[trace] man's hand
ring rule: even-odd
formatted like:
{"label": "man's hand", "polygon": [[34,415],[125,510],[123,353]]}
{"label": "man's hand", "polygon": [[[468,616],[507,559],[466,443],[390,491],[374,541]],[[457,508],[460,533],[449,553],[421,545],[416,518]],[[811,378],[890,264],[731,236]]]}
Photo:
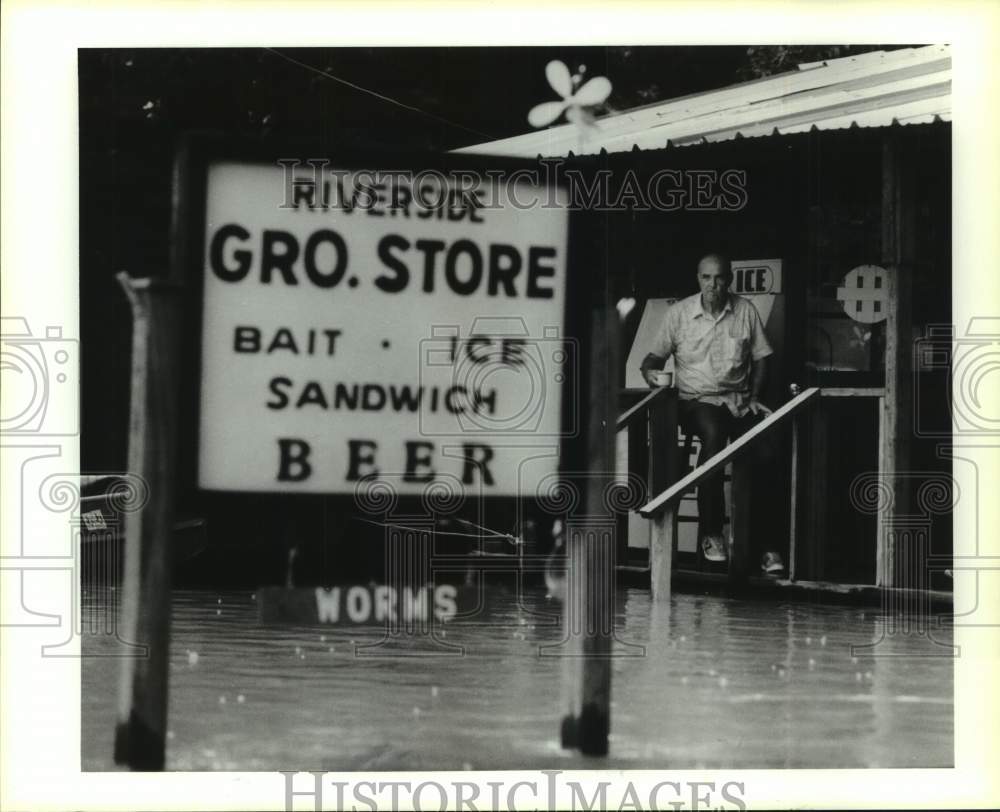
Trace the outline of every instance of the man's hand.
{"label": "man's hand", "polygon": [[643,377],[647,384],[651,388],[658,388],[654,378],[658,372],[661,372],[666,361],[665,357],[658,356],[652,353],[648,353],[643,360],[640,366],[640,370]]}
{"label": "man's hand", "polygon": [[747,404],[748,409],[755,415],[762,416],[766,416],[772,414],[772,410],[755,397],[751,397]]}

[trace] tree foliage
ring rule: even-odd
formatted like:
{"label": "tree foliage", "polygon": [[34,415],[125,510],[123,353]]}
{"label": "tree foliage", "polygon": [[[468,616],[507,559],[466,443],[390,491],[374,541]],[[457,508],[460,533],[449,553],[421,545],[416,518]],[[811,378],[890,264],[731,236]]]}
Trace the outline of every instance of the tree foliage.
{"label": "tree foliage", "polygon": [[899,45],[869,45],[779,45],[749,46],[746,50],[746,61],[738,70],[738,78],[742,80],[750,80],[794,70],[800,64],[836,59],[879,50],[892,50],[911,46]]}

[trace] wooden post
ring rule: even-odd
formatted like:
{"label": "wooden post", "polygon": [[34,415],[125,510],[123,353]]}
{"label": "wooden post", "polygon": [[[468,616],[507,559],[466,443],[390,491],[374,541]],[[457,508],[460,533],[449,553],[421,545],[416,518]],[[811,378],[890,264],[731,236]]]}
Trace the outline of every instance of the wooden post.
{"label": "wooden post", "polygon": [[583,491],[583,520],[566,524],[569,567],[566,599],[564,603],[564,623],[571,642],[582,656],[582,672],[578,693],[570,685],[571,715],[563,720],[563,744],[573,744],[586,755],[607,755],[610,728],[611,646],[614,618],[614,517],[601,521],[608,513],[606,490],[614,481],[614,448],[617,407],[617,334],[617,313],[600,307],[592,315],[585,388],[580,394],[587,398],[586,425],[586,463],[589,475],[580,480]]}
{"label": "wooden post", "polygon": [[[893,493],[893,499],[881,522],[883,529],[892,527],[897,519],[910,515],[910,496],[906,478],[899,476],[910,470],[912,427],[913,384],[910,358],[912,338],[909,318],[911,282],[907,273],[897,265],[887,267],[887,285],[886,362],[885,367],[886,383],[880,418],[879,455],[879,470],[881,482]],[[881,532],[877,541],[877,584],[886,587],[905,587],[909,585],[900,581],[900,576],[911,569],[902,559],[892,532]]]}
{"label": "wooden post", "polygon": [[[650,497],[658,494],[679,478],[679,456],[677,450],[677,394],[675,389],[665,393],[654,402],[650,419],[649,456],[649,469]],[[650,539],[649,556],[652,599],[657,602],[670,600],[672,571],[676,551],[677,529],[677,501],[671,503],[653,517],[652,531]]]}
{"label": "wooden post", "polygon": [[901,561],[893,533],[884,531],[893,526],[897,517],[910,515],[910,495],[906,483],[897,475],[910,470],[911,460],[913,387],[912,370],[912,316],[911,305],[912,283],[913,201],[901,163],[903,158],[898,132],[892,131],[884,137],[882,151],[882,253],[887,272],[885,375],[885,391],[880,419],[879,458],[880,481],[893,493],[892,503],[882,520],[876,544],[877,552],[876,576],[878,585],[888,587],[908,585],[900,582],[900,574],[914,569]]}
{"label": "wooden post", "polygon": [[731,504],[728,579],[731,584],[736,584],[745,580],[748,571],[749,553],[748,548],[751,536],[751,512],[752,508],[751,491],[753,480],[753,464],[745,455],[732,460]]}
{"label": "wooden post", "polygon": [[[893,567],[892,553],[887,540],[887,528],[889,524],[886,520],[886,510],[876,512],[876,585],[881,586],[891,584],[891,574]],[[878,453],[877,465],[880,482],[884,481],[886,473],[886,414],[885,395],[877,399],[877,431]]]}
{"label": "wooden post", "polygon": [[789,544],[789,581],[795,581],[797,570],[797,547],[799,532],[799,493],[798,480],[800,467],[799,463],[801,420],[797,414],[792,420],[791,439],[791,463],[789,496],[790,506]]}
{"label": "wooden post", "polygon": [[797,577],[809,580],[822,580],[825,575],[825,561],[824,551],[828,549],[829,529],[829,500],[827,490],[829,464],[829,412],[822,400],[808,417],[809,435],[809,471],[805,484],[806,506],[804,525],[805,532],[797,548]]}
{"label": "wooden post", "polygon": [[122,637],[146,648],[145,657],[123,657],[114,754],[115,762],[141,771],[163,770],[165,763],[171,583],[170,535],[173,519],[178,399],[177,354],[180,302],[180,286],[155,279],[132,279],[122,272],[117,277],[131,304],[133,320],[132,368],[128,470],[146,482],[150,499],[140,510],[125,515],[126,542],[122,588]]}
{"label": "wooden post", "polygon": [[[648,490],[650,480],[648,442],[649,422],[649,413],[644,409],[642,415],[635,418],[623,431],[627,432],[627,448],[628,470],[629,475],[644,483]],[[628,558],[630,513],[622,513],[619,522],[619,533],[617,559],[618,565],[628,565]]]}
{"label": "wooden post", "polygon": [[676,547],[677,531],[677,503],[673,502],[657,513],[652,520],[652,533],[650,539],[650,562],[651,596],[655,603],[669,602],[671,595],[671,586],[673,562],[673,551]]}

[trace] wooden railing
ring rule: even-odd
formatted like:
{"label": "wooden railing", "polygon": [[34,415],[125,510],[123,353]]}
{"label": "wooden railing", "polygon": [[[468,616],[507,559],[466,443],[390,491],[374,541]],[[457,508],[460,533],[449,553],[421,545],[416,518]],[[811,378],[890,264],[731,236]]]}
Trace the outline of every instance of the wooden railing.
{"label": "wooden railing", "polygon": [[636,403],[619,416],[616,423],[616,429],[619,431],[629,426],[640,416],[651,410],[655,401],[657,406],[661,406],[664,400],[671,390],[666,387],[660,387],[646,392],[642,390],[624,390],[625,394],[640,392],[644,392],[644,396]]}
{"label": "wooden railing", "polygon": [[[742,538],[744,543],[734,546],[729,570],[736,578],[746,572],[746,542],[749,507],[749,466],[739,464],[745,454],[767,434],[790,419],[796,424],[798,414],[820,394],[819,388],[810,388],[800,393],[757,425],[682,478],[672,480],[654,497],[639,509],[639,513],[653,522],[653,531],[650,541],[650,565],[651,583],[654,599],[669,598],[672,562],[676,540],[677,521],[677,504],[683,495],[730,462],[734,462],[731,520],[736,538]],[[795,492],[798,460],[797,425],[793,425],[792,474],[792,505],[796,504]],[[653,458],[661,455],[676,457],[676,435],[670,442],[656,446],[651,443],[650,451]],[[789,561],[794,562],[794,537]]]}
{"label": "wooden railing", "polygon": [[[628,428],[628,473],[643,483],[646,495],[658,493],[677,479],[679,474],[679,454],[677,448],[677,389],[661,387],[652,390],[626,389],[621,392],[621,398],[640,398],[623,411],[616,423],[618,433]],[[624,513],[619,519],[617,561],[621,564],[628,564],[628,516]]]}
{"label": "wooden railing", "polygon": [[678,481],[671,485],[645,505],[639,511],[645,518],[651,518],[669,502],[677,500],[688,490],[695,487],[705,478],[713,474],[722,467],[746,453],[754,443],[784,421],[790,418],[820,393],[819,388],[811,388],[802,392],[751,429]]}

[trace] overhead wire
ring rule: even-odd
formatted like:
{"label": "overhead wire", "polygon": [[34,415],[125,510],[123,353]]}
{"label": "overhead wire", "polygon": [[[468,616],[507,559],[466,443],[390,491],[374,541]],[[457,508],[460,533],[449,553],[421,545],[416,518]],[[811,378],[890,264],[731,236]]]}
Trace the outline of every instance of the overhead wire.
{"label": "overhead wire", "polygon": [[287,61],[326,78],[399,107],[425,116],[435,120],[491,140],[495,140],[495,136],[489,134],[430,112],[423,109],[397,100],[376,91],[364,87],[297,59],[285,53],[274,48],[267,47],[263,49]]}
{"label": "overhead wire", "polygon": [[390,522],[383,522],[355,516],[351,519],[377,526],[391,528],[418,533],[433,533],[437,535],[442,535],[482,539],[495,538],[503,540],[515,545],[519,542],[511,535],[493,530],[459,519],[457,521],[476,527],[480,527],[483,532],[475,533],[441,530],[436,528],[432,529],[428,527],[416,527]]}

